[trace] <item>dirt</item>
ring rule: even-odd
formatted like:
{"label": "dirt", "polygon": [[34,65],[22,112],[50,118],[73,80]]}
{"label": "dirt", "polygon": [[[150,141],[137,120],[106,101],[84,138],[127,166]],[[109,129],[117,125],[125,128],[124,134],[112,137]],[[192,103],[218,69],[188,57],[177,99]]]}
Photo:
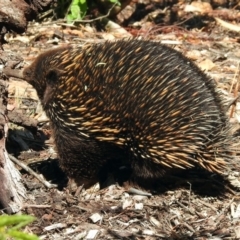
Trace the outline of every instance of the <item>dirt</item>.
{"label": "dirt", "polygon": [[[21,172],[23,181],[27,191],[27,198],[21,212],[33,215],[37,220],[27,227],[26,231],[35,233],[43,239],[188,239],[204,240],[209,239],[240,239],[240,204],[239,189],[234,187],[221,177],[198,170],[190,170],[171,178],[162,179],[156,192],[149,196],[132,195],[130,190],[116,184],[100,190],[98,185],[86,190],[80,187],[76,193],[74,188],[67,184],[68,179],[58,166],[57,157],[51,135],[51,130],[48,120],[41,108],[36,93],[32,87],[24,82],[11,78],[9,82],[8,116],[10,120],[7,147],[8,152],[27,165],[50,183],[57,187],[47,188],[41,182],[28,172],[17,166]],[[224,100],[229,102],[239,95],[239,78],[240,40],[239,31],[232,29],[217,21],[216,16],[240,28],[240,6],[233,8],[226,8],[200,11],[192,13],[182,11],[189,5],[180,1],[173,13],[179,17],[168,18],[163,8],[156,8],[153,3],[147,3],[137,16],[128,21],[124,20],[132,10],[134,3],[127,7],[123,12],[118,15],[118,21],[123,21],[125,29],[131,35],[162,42],[171,46],[180,51],[192,60],[212,77],[223,94]],[[75,27],[51,21],[46,21],[41,23],[29,23],[26,33],[22,35],[8,35],[0,56],[2,64],[14,66],[17,70],[27,65],[41,52],[66,43],[81,44],[88,42],[95,42],[118,39],[124,36],[115,31],[98,31],[95,22],[89,24],[83,23]],[[228,116],[235,129],[239,129],[239,100],[228,110]],[[161,11],[157,18],[150,18],[155,10]]]}

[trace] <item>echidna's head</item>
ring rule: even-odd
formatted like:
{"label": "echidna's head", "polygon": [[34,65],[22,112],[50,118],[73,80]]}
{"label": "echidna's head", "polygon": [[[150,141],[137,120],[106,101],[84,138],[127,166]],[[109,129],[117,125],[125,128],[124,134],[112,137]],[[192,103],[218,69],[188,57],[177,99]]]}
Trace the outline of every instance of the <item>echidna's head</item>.
{"label": "echidna's head", "polygon": [[46,52],[38,56],[34,62],[29,66],[24,69],[23,74],[23,78],[35,88],[37,92],[39,98],[44,106],[48,103],[51,98],[51,94],[54,89],[60,84],[60,80],[64,75],[64,70],[61,66],[65,63],[66,65],[69,61],[69,50],[72,48],[69,46],[64,46],[66,47],[57,48]]}

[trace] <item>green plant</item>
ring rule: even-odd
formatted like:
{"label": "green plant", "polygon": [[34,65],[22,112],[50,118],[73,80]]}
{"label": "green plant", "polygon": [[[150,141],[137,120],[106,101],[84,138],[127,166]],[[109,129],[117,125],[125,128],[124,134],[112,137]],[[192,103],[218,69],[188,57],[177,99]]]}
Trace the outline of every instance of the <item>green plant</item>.
{"label": "green plant", "polygon": [[19,240],[37,240],[39,239],[36,235],[32,234],[24,233],[26,232],[21,231],[21,227],[22,228],[36,219],[34,217],[26,215],[11,215],[13,216],[5,215],[1,215],[0,218],[0,240],[6,240],[10,239]]}
{"label": "green plant", "polygon": [[121,4],[119,0],[109,0],[109,2],[114,3],[115,3],[115,4],[120,6]]}
{"label": "green plant", "polygon": [[[85,16],[87,12],[88,9],[91,8],[92,5],[86,0],[72,0],[72,1],[69,7],[66,17],[67,21],[70,22],[77,20],[82,20]],[[121,5],[121,4],[119,0],[104,0],[107,2],[117,5]],[[59,4],[63,4],[63,1],[62,3]]]}
{"label": "green plant", "polygon": [[88,8],[86,0],[72,0],[69,10],[67,14],[67,21],[70,22],[76,20],[80,20],[84,18],[86,14]]}

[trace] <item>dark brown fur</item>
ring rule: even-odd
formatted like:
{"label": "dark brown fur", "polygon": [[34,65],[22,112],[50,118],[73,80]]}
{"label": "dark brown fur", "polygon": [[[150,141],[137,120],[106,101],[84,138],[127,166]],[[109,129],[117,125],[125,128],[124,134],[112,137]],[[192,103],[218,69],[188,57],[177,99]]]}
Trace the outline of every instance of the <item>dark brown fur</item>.
{"label": "dark brown fur", "polygon": [[148,41],[129,40],[82,46],[82,48],[64,47],[49,51],[39,56],[32,65],[24,70],[24,78],[35,87],[45,110],[52,124],[61,166],[69,175],[80,183],[84,182],[90,185],[102,178],[102,173],[106,173],[114,168],[126,163],[130,165],[132,170],[132,179],[138,182],[161,177],[165,169],[184,169],[199,166],[211,172],[223,173],[228,163],[231,159],[231,147],[232,141],[229,131],[228,122],[223,105],[214,83],[188,59],[176,51],[161,44]]}

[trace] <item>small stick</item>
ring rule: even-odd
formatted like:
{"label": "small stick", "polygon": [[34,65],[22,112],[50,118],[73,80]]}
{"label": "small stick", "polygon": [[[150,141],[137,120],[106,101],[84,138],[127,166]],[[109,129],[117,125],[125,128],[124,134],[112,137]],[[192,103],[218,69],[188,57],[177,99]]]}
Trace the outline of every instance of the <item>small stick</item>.
{"label": "small stick", "polygon": [[58,186],[56,184],[52,184],[47,181],[44,179],[30,168],[23,163],[21,162],[13,156],[11,155],[9,155],[9,157],[13,162],[17,164],[21,167],[26,171],[38,179],[42,184],[48,188],[54,188]]}

